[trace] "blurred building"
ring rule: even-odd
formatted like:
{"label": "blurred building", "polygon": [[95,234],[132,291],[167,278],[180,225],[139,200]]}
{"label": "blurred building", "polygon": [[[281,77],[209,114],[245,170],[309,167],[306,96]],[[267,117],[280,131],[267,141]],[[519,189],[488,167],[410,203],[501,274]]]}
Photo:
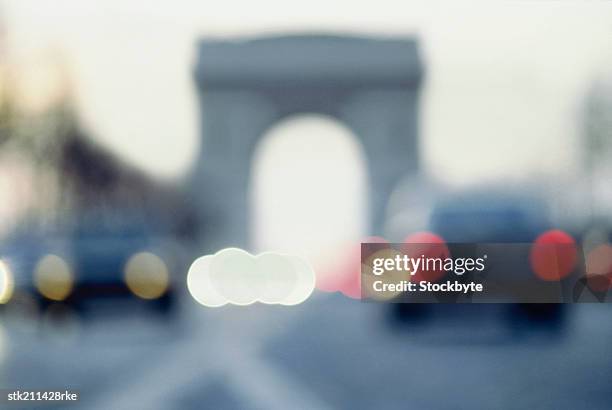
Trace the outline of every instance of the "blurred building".
{"label": "blurred building", "polygon": [[177,188],[151,179],[142,172],[123,163],[107,151],[91,141],[75,128],[62,145],[59,156],[59,171],[65,181],[65,188],[70,191],[72,202],[71,216],[86,215],[88,219],[94,211],[107,220],[120,219],[123,212],[131,218],[136,217],[142,218],[142,222],[155,231],[189,240],[194,238],[202,225],[196,221],[196,215],[186,195]]}
{"label": "blurred building", "polygon": [[195,73],[200,92],[203,142],[199,161],[190,183],[197,207],[203,219],[210,221],[208,227],[215,242],[207,245],[212,249],[228,246],[245,246],[248,238],[247,195],[253,152],[267,129],[282,119],[295,114],[312,113],[327,115],[337,119],[352,130],[363,146],[367,164],[371,192],[370,233],[383,234],[387,201],[401,177],[418,170],[418,100],[423,68],[416,39],[379,39],[318,35],[279,36],[243,41],[227,41],[205,40],[200,42]]}
{"label": "blurred building", "polygon": [[51,225],[56,225],[53,229],[67,229],[82,222],[82,217],[88,219],[96,213],[99,223],[120,224],[122,219],[140,217],[142,222],[158,233],[188,240],[194,238],[201,225],[195,221],[196,215],[186,195],[177,187],[154,180],[143,172],[124,162],[92,140],[79,125],[69,101],[62,101],[39,114],[25,113],[16,106],[10,93],[2,94],[0,110],[0,154],[5,161],[2,178],[13,180],[12,186],[27,188],[28,195],[22,195],[16,190],[8,203],[13,208],[10,213],[18,226],[20,220],[23,229],[38,229]]}

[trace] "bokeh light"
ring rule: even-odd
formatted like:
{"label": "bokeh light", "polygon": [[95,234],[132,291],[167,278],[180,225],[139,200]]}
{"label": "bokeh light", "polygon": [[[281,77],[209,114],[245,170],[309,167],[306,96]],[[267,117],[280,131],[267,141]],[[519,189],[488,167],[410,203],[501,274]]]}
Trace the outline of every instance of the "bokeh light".
{"label": "bokeh light", "polygon": [[547,281],[557,281],[564,278],[570,274],[576,266],[577,260],[577,248],[575,240],[568,234],[561,230],[556,229],[547,231],[537,237],[532,246],[530,254],[530,262],[533,272],[541,279]]}
{"label": "bokeh light", "polygon": [[14,280],[13,275],[9,267],[6,262],[0,260],[0,304],[4,304],[8,302],[11,298],[13,294],[14,288]]}
{"label": "bokeh light", "polygon": [[132,256],[128,261],[125,267],[125,281],[129,289],[137,296],[144,299],[155,299],[160,297],[167,291],[169,284],[169,275],[167,266],[161,258],[154,254],[149,252],[140,252]]}
{"label": "bokeh light", "polygon": [[35,286],[42,295],[50,300],[59,301],[65,300],[69,296],[73,289],[74,283],[74,277],[69,265],[64,259],[56,255],[48,254],[39,261],[35,269],[34,276]]}
{"label": "bokeh light", "polygon": [[377,281],[381,281],[386,284],[398,284],[404,281],[409,281],[412,279],[409,272],[396,269],[385,271],[384,276],[377,276],[373,274],[373,270],[374,260],[379,258],[384,259],[395,259],[397,256],[402,257],[402,252],[396,249],[382,245],[377,247],[375,246],[372,247],[372,252],[361,256],[363,260],[362,268],[361,283],[363,289],[362,293],[364,298],[375,300],[384,301],[392,299],[403,292],[400,290],[392,290],[386,289],[382,291],[376,291],[373,284]]}
{"label": "bokeh light", "polygon": [[338,254],[337,263],[325,275],[317,275],[317,288],[324,291],[331,292],[339,291],[346,296],[355,299],[361,299],[361,262],[362,258],[361,251],[361,243],[388,243],[385,238],[374,236],[362,239],[361,242],[352,243],[345,251]]}
{"label": "bokeh light", "polygon": [[233,305],[244,306],[257,302],[273,305],[278,304],[289,306],[297,305],[308,299],[314,289],[315,283],[315,274],[308,261],[294,255],[272,252],[265,252],[261,254],[255,255],[238,248],[225,248],[212,255],[206,255],[196,259],[190,266],[187,276],[187,287],[192,297],[199,303],[208,307],[219,307],[228,303]]}
{"label": "bokeh light", "polygon": [[[404,253],[413,258],[418,258],[422,256],[426,258],[438,258],[445,259],[450,257],[450,251],[444,239],[440,236],[431,232],[424,231],[411,234],[404,239],[404,244],[402,248]],[[446,274],[441,265],[439,269],[426,270],[420,269],[413,275],[412,280],[416,283],[421,281],[436,282]]]}
{"label": "bokeh light", "polygon": [[[228,300],[216,290],[210,278],[210,275],[205,273],[211,268],[209,267],[213,257],[212,255],[206,255],[195,260],[190,267],[187,276],[187,287],[190,294],[194,299],[197,302],[206,307],[219,307],[228,303]],[[203,274],[196,274],[198,270]]]}

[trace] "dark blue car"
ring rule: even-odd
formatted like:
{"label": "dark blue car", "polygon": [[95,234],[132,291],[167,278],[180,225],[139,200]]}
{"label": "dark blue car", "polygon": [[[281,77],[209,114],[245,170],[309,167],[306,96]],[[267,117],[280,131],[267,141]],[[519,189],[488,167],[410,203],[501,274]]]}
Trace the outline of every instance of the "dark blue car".
{"label": "dark blue car", "polygon": [[173,305],[175,289],[173,275],[176,266],[172,261],[172,254],[168,251],[171,240],[157,232],[154,232],[138,219],[119,214],[114,216],[111,224],[99,217],[80,217],[54,227],[53,231],[38,229],[23,229],[6,238],[0,245],[0,258],[6,266],[14,280],[14,292],[34,295],[42,307],[55,303],[69,304],[83,312],[94,306],[98,301],[107,300],[113,302],[121,299],[141,302],[168,313]]}

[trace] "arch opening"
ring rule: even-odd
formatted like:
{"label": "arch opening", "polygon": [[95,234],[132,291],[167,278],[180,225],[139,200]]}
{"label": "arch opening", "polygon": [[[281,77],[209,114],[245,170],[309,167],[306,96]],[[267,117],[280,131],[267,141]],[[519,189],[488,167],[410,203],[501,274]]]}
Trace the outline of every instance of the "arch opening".
{"label": "arch opening", "polygon": [[364,236],[368,228],[368,202],[367,164],[361,144],[352,131],[335,118],[318,114],[302,114],[289,117],[272,126],[259,141],[253,156],[251,178],[249,185],[249,199],[250,243],[256,252],[270,250],[286,252],[306,257],[317,271],[317,282],[325,281],[324,274],[342,252]]}

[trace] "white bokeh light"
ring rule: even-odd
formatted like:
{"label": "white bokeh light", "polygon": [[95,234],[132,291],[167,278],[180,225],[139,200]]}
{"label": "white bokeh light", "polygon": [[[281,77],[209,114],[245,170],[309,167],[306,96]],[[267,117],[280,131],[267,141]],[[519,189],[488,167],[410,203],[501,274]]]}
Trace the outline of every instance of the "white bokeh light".
{"label": "white bokeh light", "polygon": [[191,264],[187,276],[187,286],[190,293],[197,302],[208,307],[217,307],[229,304],[244,306],[258,302],[266,304],[278,304],[288,306],[300,304],[306,300],[314,290],[315,280],[314,272],[307,262],[301,258],[292,255],[270,252],[253,255],[243,250],[236,248],[226,248],[213,255],[208,255],[198,258]]}

